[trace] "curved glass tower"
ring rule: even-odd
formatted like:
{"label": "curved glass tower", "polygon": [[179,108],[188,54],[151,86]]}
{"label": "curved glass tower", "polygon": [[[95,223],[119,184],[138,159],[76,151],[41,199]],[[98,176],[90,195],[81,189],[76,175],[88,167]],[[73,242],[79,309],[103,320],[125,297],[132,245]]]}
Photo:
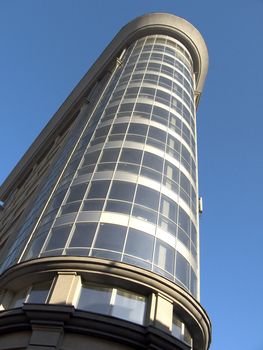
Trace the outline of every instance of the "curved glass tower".
{"label": "curved glass tower", "polygon": [[[159,284],[167,283],[196,304],[199,297],[199,243],[197,161],[196,146],[196,109],[207,68],[207,52],[202,37],[189,23],[175,16],[164,14],[151,14],[138,18],[124,27],[95,64],[85,78],[87,92],[79,98],[79,106],[61,149],[57,151],[37,191],[26,208],[23,219],[17,227],[15,234],[11,234],[2,253],[2,271],[4,277],[17,266],[32,266],[41,262],[60,264],[64,270],[69,261],[91,264],[106,261],[115,268],[123,266],[140,275],[151,276],[152,280],[157,279]],[[133,277],[133,283],[119,283],[120,277],[90,279],[85,277],[85,270],[90,271],[90,266],[85,264],[84,275],[73,269],[81,281],[74,293],[75,308],[126,320],[142,326],[151,319],[153,311],[149,305],[149,293],[138,287],[140,278]],[[209,335],[201,337],[193,320],[188,316],[172,300],[170,325],[165,320],[161,322],[182,345],[173,349],[182,349],[186,346],[195,349],[208,349]],[[54,276],[49,272],[50,277],[23,289],[22,294],[15,294],[9,307],[14,308],[22,301],[28,304],[36,302],[56,304],[50,290],[54,290]],[[173,293],[163,290],[171,299],[176,298]],[[209,321],[207,330],[201,332],[209,334]],[[60,280],[56,277],[57,289]],[[154,309],[158,311],[158,301]],[[168,307],[164,301],[164,310]],[[45,296],[38,300],[40,294]],[[152,292],[157,288],[152,286]]]}

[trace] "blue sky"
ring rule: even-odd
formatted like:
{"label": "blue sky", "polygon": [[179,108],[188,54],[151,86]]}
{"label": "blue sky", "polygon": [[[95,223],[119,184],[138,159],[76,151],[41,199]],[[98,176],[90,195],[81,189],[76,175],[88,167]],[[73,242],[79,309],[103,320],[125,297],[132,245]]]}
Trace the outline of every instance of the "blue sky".
{"label": "blue sky", "polygon": [[213,342],[210,350],[263,350],[262,318],[263,306],[263,283],[262,260],[263,235],[262,224],[263,208],[262,204],[263,190],[263,139],[262,135],[263,123],[262,105],[263,101],[262,73],[263,51],[263,0],[223,0],[219,1],[205,0],[111,0],[86,1],[82,0],[0,0],[0,122],[1,138],[0,161],[0,183],[4,180],[38,134],[110,40],[127,21],[147,12],[169,12],[185,18],[198,28],[206,40],[210,57],[209,72],[198,112],[199,167],[200,192],[204,200],[204,212],[201,218],[201,302],[210,316],[213,326]]}

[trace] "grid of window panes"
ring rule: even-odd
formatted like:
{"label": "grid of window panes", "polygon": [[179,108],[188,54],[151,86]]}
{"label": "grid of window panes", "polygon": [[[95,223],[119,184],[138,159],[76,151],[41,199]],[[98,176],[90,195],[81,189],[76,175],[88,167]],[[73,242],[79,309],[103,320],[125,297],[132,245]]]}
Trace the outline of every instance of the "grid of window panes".
{"label": "grid of window panes", "polygon": [[65,170],[71,177],[64,176],[41,222],[24,259],[28,259],[39,256],[69,255],[101,257],[133,264],[156,272],[179,284],[197,297],[198,256],[198,234],[195,137],[195,116],[193,95],[192,64],[191,57],[185,48],[174,39],[159,34],[142,38],[129,48],[119,76],[106,92],[107,103],[102,103],[95,112],[98,121],[88,128],[75,154],[83,155],[73,176],[70,169]]}

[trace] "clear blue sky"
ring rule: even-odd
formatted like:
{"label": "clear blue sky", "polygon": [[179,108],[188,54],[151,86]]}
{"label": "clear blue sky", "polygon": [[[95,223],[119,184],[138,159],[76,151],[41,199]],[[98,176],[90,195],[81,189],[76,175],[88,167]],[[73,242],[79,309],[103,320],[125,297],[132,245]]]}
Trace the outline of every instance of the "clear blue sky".
{"label": "clear blue sky", "polygon": [[201,302],[210,316],[213,324],[213,342],[210,350],[263,350],[262,316],[263,310],[263,278],[262,263],[263,231],[262,227],[263,137],[263,72],[263,0],[223,0],[219,1],[205,0],[103,0],[0,0],[0,116],[1,138],[0,161],[0,183],[5,178],[44,126],[116,32],[128,21],[147,12],[171,12],[188,20],[198,28],[206,40],[210,56],[209,72],[198,113],[200,194],[204,197],[204,212],[201,218]]}

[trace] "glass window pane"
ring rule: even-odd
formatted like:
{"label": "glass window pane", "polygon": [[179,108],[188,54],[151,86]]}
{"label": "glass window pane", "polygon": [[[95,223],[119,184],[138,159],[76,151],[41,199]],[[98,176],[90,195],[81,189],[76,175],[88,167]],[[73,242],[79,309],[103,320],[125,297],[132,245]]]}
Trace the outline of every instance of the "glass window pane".
{"label": "glass window pane", "polygon": [[125,249],[125,253],[139,257],[145,260],[150,261],[152,260],[153,245],[154,241],[154,237],[147,234],[141,231],[134,229],[129,229],[129,232],[127,241]]}
{"label": "glass window pane", "polygon": [[104,203],[104,200],[86,200],[83,205],[81,209],[81,211],[101,211],[103,207]]}
{"label": "glass window pane", "polygon": [[178,238],[189,250],[190,248],[190,240],[188,235],[179,227],[178,228]]}
{"label": "glass window pane", "polygon": [[51,202],[48,208],[47,212],[50,212],[56,208],[58,208],[61,204],[63,200],[66,193],[66,190],[64,190],[62,191],[52,198]]}
{"label": "glass window pane", "polygon": [[16,293],[12,299],[11,303],[9,304],[9,308],[15,308],[22,307],[27,295],[28,289],[29,288],[25,289]]}
{"label": "glass window pane", "polygon": [[195,273],[191,267],[191,281],[190,290],[192,294],[196,297],[197,295],[197,277]]}
{"label": "glass window pane", "polygon": [[123,149],[120,159],[121,162],[125,162],[130,163],[140,164],[142,155],[142,151],[138,150],[130,149]]}
{"label": "glass window pane", "polygon": [[67,203],[80,200],[83,198],[87,187],[87,184],[83,184],[79,185],[73,186],[70,188],[70,193],[67,199]]}
{"label": "glass window pane", "polygon": [[118,199],[126,201],[132,201],[134,196],[135,188],[136,185],[132,183],[125,182],[119,181],[114,181],[111,188],[109,196],[109,198],[116,199]]}
{"label": "glass window pane", "polygon": [[68,204],[63,206],[61,210],[61,215],[68,214],[66,213],[71,213],[78,212],[81,202],[79,201],[80,202],[76,202]]}
{"label": "glass window pane", "polygon": [[159,202],[159,194],[158,192],[144,186],[138,185],[135,201],[137,203],[153,209],[156,210],[157,210]]}
{"label": "glass window pane", "polygon": [[63,226],[57,227],[52,229],[47,246],[45,249],[46,251],[55,249],[62,248],[64,247],[68,238],[72,225],[65,225]]}
{"label": "glass window pane", "polygon": [[94,181],[93,183],[92,181],[91,187],[89,191],[87,199],[88,198],[105,198],[107,194],[110,182],[111,181]]}
{"label": "glass window pane", "polygon": [[51,286],[51,281],[47,281],[49,282],[40,283],[40,284],[33,285],[28,297],[26,301],[28,303],[45,303]]}
{"label": "glass window pane", "polygon": [[100,160],[100,163],[107,162],[116,162],[117,159],[119,154],[120,149],[118,148],[111,148],[109,149],[105,149],[103,152],[102,156]]}
{"label": "glass window pane", "polygon": [[106,208],[106,211],[110,211],[115,212],[126,214],[130,214],[131,207],[131,203],[128,203],[120,201],[116,201],[108,200]]}
{"label": "glass window pane", "polygon": [[121,134],[125,133],[128,125],[128,123],[118,123],[114,125],[113,126],[113,127],[111,131],[111,134]]}
{"label": "glass window pane", "polygon": [[143,219],[144,221],[148,221],[154,224],[156,224],[157,217],[157,213],[156,212],[152,210],[138,205],[134,205],[133,212],[132,210],[132,215],[138,218],[139,219]]}
{"label": "glass window pane", "polygon": [[42,248],[47,235],[47,232],[43,232],[43,233],[38,235],[34,237],[34,239],[31,244],[28,248],[25,255],[24,259],[27,260],[34,258],[38,256]]}
{"label": "glass window pane", "polygon": [[148,126],[149,125],[139,124],[131,123],[133,124],[130,124],[128,131],[129,134],[134,134],[145,135],[147,134]]}
{"label": "glass window pane", "polygon": [[112,288],[103,287],[99,286],[93,286],[83,285],[81,289],[81,291],[79,299],[77,306],[78,309],[82,309],[88,311],[97,313],[108,314],[110,313],[110,300],[112,292]]}
{"label": "glass window pane", "polygon": [[189,287],[189,264],[187,260],[178,252],[177,251],[176,258],[176,277],[187,287]]}
{"label": "glass window pane", "polygon": [[84,160],[82,164],[82,167],[89,165],[94,164],[96,163],[100,154],[100,151],[94,151],[96,152],[92,152],[85,155]]}
{"label": "glass window pane", "polygon": [[154,169],[155,171],[162,172],[163,168],[163,159],[160,157],[148,152],[145,152],[144,155],[142,164],[147,167]]}
{"label": "glass window pane", "polygon": [[74,233],[69,245],[71,247],[90,247],[96,230],[97,224],[98,223],[77,223],[75,227]]}
{"label": "glass window pane", "polygon": [[160,214],[159,217],[159,226],[164,230],[169,232],[173,235],[176,236],[177,230],[177,226],[176,224]]}
{"label": "glass window pane", "polygon": [[167,244],[158,239],[157,238],[156,243],[154,262],[156,265],[172,274],[173,274],[174,268],[174,249]]}
{"label": "glass window pane", "polygon": [[127,320],[142,325],[144,322],[145,313],[146,305],[146,301],[144,296],[137,295],[130,292],[125,291],[121,290],[118,290],[114,304],[112,310],[112,316]]}
{"label": "glass window pane", "polygon": [[179,208],[179,218],[178,223],[181,228],[187,233],[189,234],[190,226],[190,219],[187,213],[180,207]]}
{"label": "glass window pane", "polygon": [[101,224],[98,232],[94,248],[99,248],[117,251],[122,251],[123,249],[124,241],[127,228],[124,226],[109,224]]}
{"label": "glass window pane", "polygon": [[154,139],[164,143],[166,140],[166,132],[164,132],[164,131],[157,128],[151,126],[149,130],[148,137],[154,138]]}
{"label": "glass window pane", "polygon": [[162,195],[161,198],[160,213],[167,217],[171,220],[175,222],[177,221],[177,215],[178,205],[173,201],[171,199],[164,195]]}
{"label": "glass window pane", "polygon": [[173,316],[172,331],[172,335],[177,338],[181,340],[182,338],[182,323],[176,315]]}
{"label": "glass window pane", "polygon": [[106,126],[100,128],[96,130],[95,137],[96,138],[100,137],[105,136],[107,135],[110,128],[110,125]]}
{"label": "glass window pane", "polygon": [[141,169],[140,175],[143,176],[147,177],[155,181],[160,182],[161,182],[162,174],[152,169],[147,168],[143,167]]}

